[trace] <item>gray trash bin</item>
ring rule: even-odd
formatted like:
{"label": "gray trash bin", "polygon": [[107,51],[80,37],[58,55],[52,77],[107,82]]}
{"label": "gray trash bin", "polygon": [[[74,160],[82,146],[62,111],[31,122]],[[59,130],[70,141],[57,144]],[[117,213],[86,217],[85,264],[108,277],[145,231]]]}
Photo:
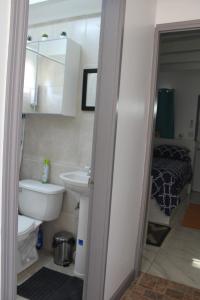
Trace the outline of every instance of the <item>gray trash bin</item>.
{"label": "gray trash bin", "polygon": [[75,240],[72,234],[68,232],[64,231],[54,234],[53,243],[52,245],[54,249],[54,263],[58,265],[65,266],[69,266],[70,264],[73,260],[73,255],[75,244]]}

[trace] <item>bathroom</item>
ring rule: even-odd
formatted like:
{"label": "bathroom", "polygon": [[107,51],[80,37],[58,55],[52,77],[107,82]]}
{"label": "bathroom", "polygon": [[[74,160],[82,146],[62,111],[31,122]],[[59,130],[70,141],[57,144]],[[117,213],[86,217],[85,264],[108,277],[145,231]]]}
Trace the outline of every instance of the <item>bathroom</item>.
{"label": "bathroom", "polygon": [[[32,282],[34,276],[44,267],[48,269],[79,278],[84,281],[86,252],[85,243],[87,239],[87,217],[89,201],[88,189],[86,193],[81,188],[77,193],[66,181],[65,175],[78,174],[80,181],[83,177],[89,180],[92,150],[98,58],[101,16],[101,1],[62,0],[30,0],[25,69],[21,143],[20,153],[19,194],[19,214],[36,221],[34,231],[30,229],[33,224],[27,229],[23,227],[23,235],[26,231],[24,243],[20,244],[18,235],[17,271],[18,275],[18,295],[27,299],[39,299],[28,287]],[[78,236],[77,247],[73,248],[73,262],[68,266],[57,265],[54,260],[53,237],[58,233],[65,231],[74,238],[75,244]],[[51,217],[46,206],[46,200],[50,203],[49,194],[56,203],[52,204]],[[33,255],[30,244],[35,242],[39,250],[35,250]],[[49,299],[48,289],[41,299]],[[45,204],[40,203],[44,198],[38,198],[38,193],[45,197]],[[42,215],[38,218],[38,211]],[[18,228],[23,225],[18,223]],[[81,253],[83,247],[85,252]],[[34,232],[34,236],[30,236]]]}

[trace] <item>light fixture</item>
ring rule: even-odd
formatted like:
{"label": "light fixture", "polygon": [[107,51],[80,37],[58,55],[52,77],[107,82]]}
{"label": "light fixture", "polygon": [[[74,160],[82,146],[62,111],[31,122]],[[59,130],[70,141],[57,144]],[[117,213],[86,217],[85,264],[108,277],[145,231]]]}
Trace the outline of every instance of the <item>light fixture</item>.
{"label": "light fixture", "polygon": [[60,33],[60,38],[66,38],[67,36],[66,32],[64,31]]}
{"label": "light fixture", "polygon": [[195,258],[193,258],[192,261],[192,267],[199,269],[200,269],[200,260]]}
{"label": "light fixture", "polygon": [[42,40],[44,41],[48,39],[48,34],[44,33],[43,35],[42,33]]}
{"label": "light fixture", "polygon": [[31,42],[32,41],[32,37],[33,36],[29,35],[27,37],[27,42]]}
{"label": "light fixture", "polygon": [[30,0],[29,3],[30,5],[34,4],[43,3],[41,2],[46,2],[49,0]]}

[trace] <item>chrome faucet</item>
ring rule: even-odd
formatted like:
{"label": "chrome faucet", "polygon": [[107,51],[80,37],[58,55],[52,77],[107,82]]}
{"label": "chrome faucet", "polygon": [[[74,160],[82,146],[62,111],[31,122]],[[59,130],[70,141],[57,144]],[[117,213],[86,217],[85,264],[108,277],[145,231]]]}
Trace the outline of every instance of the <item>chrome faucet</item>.
{"label": "chrome faucet", "polygon": [[87,166],[86,165],[84,169],[87,171],[87,175],[90,176],[91,174],[91,167]]}

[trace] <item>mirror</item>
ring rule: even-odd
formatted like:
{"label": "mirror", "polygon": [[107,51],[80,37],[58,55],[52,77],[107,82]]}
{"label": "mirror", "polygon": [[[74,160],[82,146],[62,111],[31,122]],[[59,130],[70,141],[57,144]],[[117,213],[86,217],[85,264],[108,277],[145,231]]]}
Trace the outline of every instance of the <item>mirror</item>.
{"label": "mirror", "polygon": [[84,69],[83,76],[83,83],[82,102],[82,110],[85,111],[94,111],[95,109],[96,95],[97,77],[97,69]]}
{"label": "mirror", "polygon": [[28,42],[26,52],[24,87],[23,113],[34,113],[57,114],[61,114],[73,116],[74,114],[66,112],[68,106],[71,110],[72,105],[68,102],[74,102],[74,107],[76,102],[76,93],[77,91],[76,84],[78,84],[79,68],[80,46],[71,40],[64,38],[58,39],[35,42]]}

